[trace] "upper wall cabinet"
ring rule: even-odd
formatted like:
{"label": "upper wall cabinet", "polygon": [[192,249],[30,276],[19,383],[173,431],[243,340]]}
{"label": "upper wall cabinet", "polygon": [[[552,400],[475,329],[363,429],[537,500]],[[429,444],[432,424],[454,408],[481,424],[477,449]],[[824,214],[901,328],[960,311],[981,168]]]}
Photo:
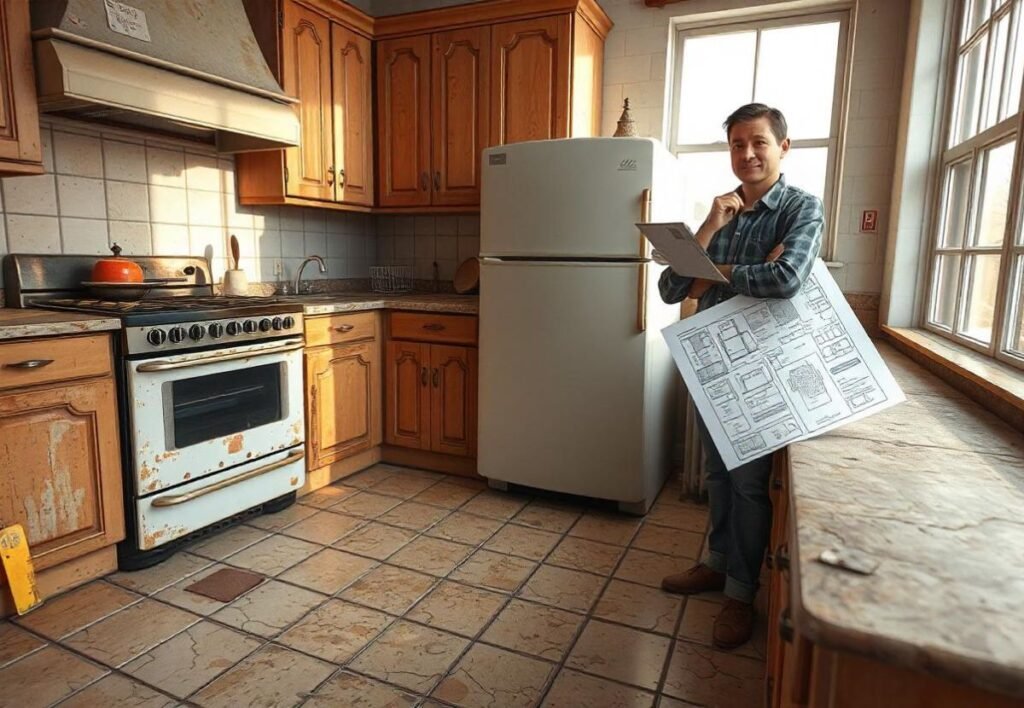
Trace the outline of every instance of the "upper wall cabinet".
{"label": "upper wall cabinet", "polygon": [[39,174],[43,172],[42,154],[30,32],[28,0],[0,0],[0,56],[4,63],[0,67],[0,175]]}

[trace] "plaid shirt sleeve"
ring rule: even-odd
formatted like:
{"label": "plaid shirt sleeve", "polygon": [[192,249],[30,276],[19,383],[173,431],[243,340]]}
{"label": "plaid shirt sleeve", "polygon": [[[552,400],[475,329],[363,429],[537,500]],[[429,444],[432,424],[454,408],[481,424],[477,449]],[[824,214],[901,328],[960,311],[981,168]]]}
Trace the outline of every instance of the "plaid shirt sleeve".
{"label": "plaid shirt sleeve", "polygon": [[817,198],[808,195],[803,199],[795,200],[784,207],[786,211],[782,216],[782,228],[785,235],[780,242],[784,247],[784,253],[775,261],[750,265],[735,265],[732,271],[731,284],[736,293],[761,298],[790,298],[797,293],[810,273],[820,248],[824,218],[822,204]]}
{"label": "plaid shirt sleeve", "polygon": [[670,267],[666,267],[661,274],[659,281],[659,289],[663,301],[668,304],[672,304],[680,302],[687,297],[689,291],[694,279],[689,277],[679,275]]}

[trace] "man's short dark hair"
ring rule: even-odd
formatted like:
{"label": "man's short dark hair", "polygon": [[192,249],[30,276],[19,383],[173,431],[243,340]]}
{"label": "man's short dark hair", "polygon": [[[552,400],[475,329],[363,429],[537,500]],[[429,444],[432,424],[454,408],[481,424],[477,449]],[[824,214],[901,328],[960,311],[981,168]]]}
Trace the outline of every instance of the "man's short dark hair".
{"label": "man's short dark hair", "polygon": [[723,124],[729,138],[731,129],[735,124],[754,120],[764,117],[768,119],[772,132],[780,144],[788,135],[788,126],[785,118],[779,110],[761,103],[750,103],[739,108],[730,115]]}

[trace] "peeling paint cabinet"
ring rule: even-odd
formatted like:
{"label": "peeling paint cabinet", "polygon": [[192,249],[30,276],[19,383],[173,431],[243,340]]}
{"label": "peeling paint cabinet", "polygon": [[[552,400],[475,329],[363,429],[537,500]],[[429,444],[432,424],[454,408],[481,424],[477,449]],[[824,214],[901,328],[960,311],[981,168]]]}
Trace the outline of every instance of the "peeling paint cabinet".
{"label": "peeling paint cabinet", "polygon": [[[116,390],[113,374],[110,337],[106,333],[77,337],[18,340],[0,344],[0,527],[19,522],[25,528],[41,592],[45,597],[116,569],[115,543],[125,538]],[[6,590],[0,590],[0,614],[10,614]],[[5,583],[0,570],[0,585]]]}

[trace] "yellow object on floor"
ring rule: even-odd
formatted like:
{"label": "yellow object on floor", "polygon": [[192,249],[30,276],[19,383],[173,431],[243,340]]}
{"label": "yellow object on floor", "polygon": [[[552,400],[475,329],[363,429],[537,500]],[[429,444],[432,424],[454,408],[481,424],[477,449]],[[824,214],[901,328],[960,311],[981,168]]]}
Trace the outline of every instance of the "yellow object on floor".
{"label": "yellow object on floor", "polygon": [[24,614],[42,602],[36,584],[34,570],[26,536],[21,524],[15,524],[0,530],[0,560],[19,615]]}

